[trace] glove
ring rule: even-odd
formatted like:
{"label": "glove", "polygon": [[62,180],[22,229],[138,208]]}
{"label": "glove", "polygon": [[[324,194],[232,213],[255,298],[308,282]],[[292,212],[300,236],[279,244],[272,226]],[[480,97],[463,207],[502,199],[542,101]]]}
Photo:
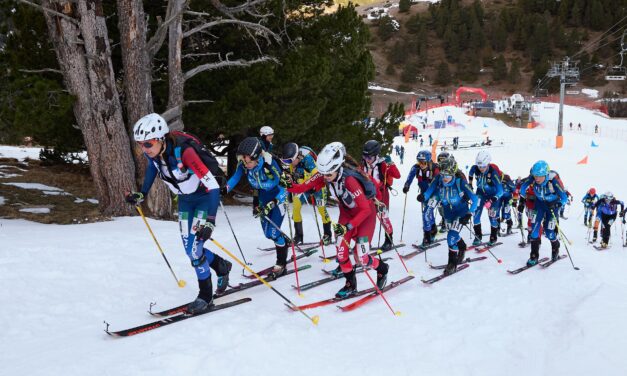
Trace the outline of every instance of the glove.
{"label": "glove", "polygon": [[253,214],[255,218],[259,218],[261,216],[268,216],[269,214],[276,205],[276,201],[272,200],[265,205],[263,206],[259,206],[255,207],[254,212],[254,214]]}
{"label": "glove", "polygon": [[561,206],[561,202],[559,201],[555,201],[547,204],[547,205],[549,209],[554,211],[559,210]]}
{"label": "glove", "polygon": [[404,194],[407,194],[410,189],[410,186],[409,185],[405,185],[403,188],[403,190],[402,190]]}
{"label": "glove", "polygon": [[381,213],[386,211],[387,210],[387,206],[382,202],[378,200],[375,199],[375,205],[378,213]]}
{"label": "glove", "polygon": [[293,184],[292,177],[286,174],[282,174],[280,178],[280,180],[279,185],[285,188],[291,188]]}
{"label": "glove", "polygon": [[196,229],[196,239],[197,241],[201,241],[203,242],[210,239],[214,228],[215,226],[212,222],[207,222]]}
{"label": "glove", "polygon": [[339,223],[334,223],[333,226],[333,230],[336,237],[340,237],[345,235],[348,230],[349,232],[352,228],[352,226],[350,223],[346,226]]}
{"label": "glove", "polygon": [[459,223],[463,225],[464,226],[468,225],[472,217],[472,214],[470,213],[468,213],[459,219]]}
{"label": "glove", "polygon": [[220,192],[221,196],[226,196],[228,193],[228,186],[226,185],[224,185],[220,187]]}
{"label": "glove", "polygon": [[126,202],[133,205],[137,205],[136,206],[140,204],[144,201],[145,197],[143,193],[141,192],[129,192],[125,197]]}
{"label": "glove", "polygon": [[495,197],[491,197],[485,202],[484,207],[487,209],[489,209],[499,200]]}
{"label": "glove", "polygon": [[424,195],[425,194],[421,193],[417,196],[417,201],[420,202],[424,202],[425,198],[424,199]]}

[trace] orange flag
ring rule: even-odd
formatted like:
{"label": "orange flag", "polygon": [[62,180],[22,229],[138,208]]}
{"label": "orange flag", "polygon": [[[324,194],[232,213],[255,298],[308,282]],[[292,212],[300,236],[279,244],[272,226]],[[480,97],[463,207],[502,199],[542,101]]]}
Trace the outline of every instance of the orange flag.
{"label": "orange flag", "polygon": [[404,137],[405,143],[408,143],[410,137],[411,131],[406,130]]}
{"label": "orange flag", "polygon": [[579,165],[583,165],[588,163],[588,156],[585,156],[583,159],[576,163]]}

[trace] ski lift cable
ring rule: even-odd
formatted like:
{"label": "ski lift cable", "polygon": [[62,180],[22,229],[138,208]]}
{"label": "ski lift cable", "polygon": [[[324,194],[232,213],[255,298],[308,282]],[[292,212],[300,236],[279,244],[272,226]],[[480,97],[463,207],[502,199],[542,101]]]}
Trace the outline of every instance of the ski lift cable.
{"label": "ski lift cable", "polygon": [[[584,52],[585,52],[586,48],[593,45],[594,44],[599,42],[605,35],[607,33],[622,22],[623,21],[627,19],[627,16],[625,16],[615,24],[613,25],[609,28],[603,33],[599,36],[581,48],[581,50],[573,55],[573,58],[578,55]],[[614,32],[609,35],[616,33]],[[620,27],[619,30],[621,29]]]}
{"label": "ski lift cable", "polygon": [[[604,44],[597,47],[589,52],[590,54],[602,48],[607,45],[615,42],[616,40],[616,39],[614,40],[609,40]],[[621,29],[617,30],[620,31],[627,32],[627,29]],[[622,45],[621,48],[622,50]],[[623,34],[624,36],[624,33]]]}

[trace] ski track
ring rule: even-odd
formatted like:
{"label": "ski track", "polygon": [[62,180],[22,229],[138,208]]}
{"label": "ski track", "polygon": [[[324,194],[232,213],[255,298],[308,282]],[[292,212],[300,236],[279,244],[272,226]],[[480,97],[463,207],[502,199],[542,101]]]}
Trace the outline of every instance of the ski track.
{"label": "ski track", "polygon": [[[297,312],[289,312],[281,298],[262,285],[221,299],[217,302],[248,296],[254,301],[129,338],[114,339],[103,333],[105,319],[116,330],[157,320],[146,313],[152,300],[159,304],[154,309],[163,309],[194,299],[197,291],[194,273],[183,251],[176,222],[148,220],[177,276],[187,282],[187,288],[178,288],[142,221],[136,217],[116,218],[109,222],[63,226],[0,218],[0,326],[2,330],[0,375],[82,375],[95,370],[104,375],[270,374],[275,375],[504,375],[624,375],[627,364],[624,350],[627,345],[626,250],[620,245],[620,223],[612,229],[613,247],[600,253],[586,243],[580,199],[591,185],[601,193],[611,189],[618,198],[627,201],[627,179],[616,172],[617,158],[624,154],[625,142],[614,138],[597,138],[600,148],[590,148],[591,135],[566,133],[563,150],[552,149],[555,135],[549,123],[545,129],[525,130],[508,128],[492,119],[469,118],[456,108],[444,108],[429,115],[431,119],[450,114],[466,128],[421,131],[425,139],[429,133],[442,138],[485,138],[484,132],[505,145],[490,149],[494,162],[513,177],[524,176],[537,159],[545,159],[556,169],[575,198],[567,220],[560,223],[573,245],[567,246],[579,271],[574,271],[569,259],[561,260],[545,270],[537,267],[512,276],[505,271],[525,265],[530,248],[519,249],[520,235],[502,238],[503,244],[491,249],[504,263],[499,264],[492,258],[470,264],[469,268],[430,286],[419,281],[441,273],[428,267],[422,254],[406,262],[417,278],[385,294],[392,307],[403,314],[395,318],[379,298],[352,312],[341,312],[333,305],[305,312],[322,318],[316,328]],[[256,271],[274,263],[274,253],[255,250],[273,244],[262,236],[258,220],[252,219],[250,207],[226,207],[248,260]],[[271,284],[298,305],[330,297],[343,285],[341,279],[304,292],[304,299],[296,296],[294,276],[275,281]],[[411,243],[423,240],[415,181],[408,195],[402,254],[412,251]],[[403,178],[393,184],[399,196],[392,196],[391,213],[397,243],[400,239],[403,205],[402,185],[419,149],[412,141],[406,145],[405,164],[399,165]],[[336,267],[335,262],[324,264],[316,255],[298,261],[313,267],[299,274],[301,284],[325,277],[319,269]],[[627,127],[627,120],[607,120],[589,112],[576,111],[577,121],[586,124],[598,123],[604,129]],[[235,255],[240,255],[220,209],[214,237]],[[453,152],[461,168],[466,173],[479,149],[465,149]],[[307,242],[318,237],[310,207],[302,208]],[[426,253],[432,264],[447,263],[446,242]],[[392,250],[389,282],[407,275]],[[235,264],[231,273],[232,284],[248,281],[241,277],[241,268]],[[363,272],[357,276],[360,290],[372,286]],[[549,241],[542,239],[541,258],[550,254]],[[589,165],[575,164],[589,154]],[[486,214],[482,215],[484,231],[489,227]],[[471,235],[464,229],[462,236],[468,243]],[[337,218],[337,207],[330,210],[331,218]],[[336,252],[332,247],[326,247],[327,255]],[[477,256],[471,249],[466,256]]]}

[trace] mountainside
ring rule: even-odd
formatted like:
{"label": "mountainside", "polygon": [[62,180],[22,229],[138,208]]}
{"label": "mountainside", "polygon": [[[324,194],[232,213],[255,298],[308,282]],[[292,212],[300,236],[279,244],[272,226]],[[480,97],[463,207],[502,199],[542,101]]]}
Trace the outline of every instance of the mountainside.
{"label": "mountainside", "polygon": [[[627,1],[585,0],[542,1],[520,0],[459,1],[421,2],[410,4],[404,0],[358,7],[372,34],[370,48],[376,68],[375,84],[405,92],[424,94],[450,93],[453,88],[461,85],[476,86],[489,90],[491,95],[510,94],[516,92],[534,94],[539,80],[544,78],[552,63],[570,55],[578,63],[581,75],[578,86],[598,89],[602,96],[616,93],[620,96],[627,92],[627,81],[608,82],[604,79],[607,67],[620,64],[621,38],[627,27]],[[554,93],[560,89],[558,79],[543,79],[540,87]],[[375,93],[375,105],[382,95]]]}

